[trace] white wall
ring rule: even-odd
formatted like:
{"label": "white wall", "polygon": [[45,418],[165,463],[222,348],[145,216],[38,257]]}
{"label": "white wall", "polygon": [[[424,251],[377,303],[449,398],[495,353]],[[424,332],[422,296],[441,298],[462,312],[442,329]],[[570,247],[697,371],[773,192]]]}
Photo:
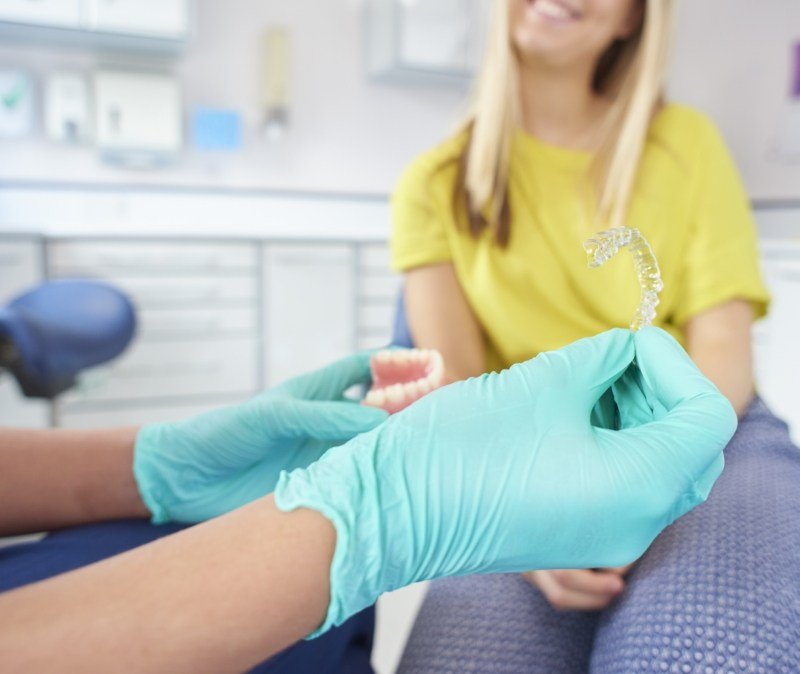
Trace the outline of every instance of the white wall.
{"label": "white wall", "polygon": [[[293,0],[282,2],[251,0],[197,0],[197,34],[182,59],[172,61],[150,57],[94,54],[74,48],[43,49],[41,45],[0,44],[0,66],[20,66],[40,74],[58,67],[86,70],[101,64],[172,69],[184,84],[186,106],[205,105],[239,109],[245,115],[247,150],[234,156],[208,158],[189,154],[179,166],[154,172],[138,173],[101,165],[92,150],[57,147],[40,138],[1,143],[0,180],[121,182],[287,188],[388,193],[405,163],[446,134],[461,114],[464,92],[445,88],[393,86],[368,82],[362,56],[362,6],[357,0]],[[274,23],[290,28],[294,38],[292,127],[288,137],[275,145],[258,138],[260,86],[259,40],[262,29]]]}
{"label": "white wall", "polygon": [[775,151],[781,140],[781,126],[790,122],[795,139],[800,139],[800,100],[795,99],[793,114],[788,111],[791,45],[800,42],[800,2],[796,0],[680,0],[669,88],[671,96],[706,111],[717,121],[735,158],[751,197],[757,200],[800,199],[800,152],[782,157]]}
{"label": "white wall", "polygon": [[[40,74],[56,67],[85,69],[104,64],[173,69],[184,84],[186,104],[232,107],[244,112],[247,150],[225,158],[187,154],[179,166],[155,172],[137,173],[101,165],[91,150],[56,147],[40,139],[1,143],[0,180],[78,181],[288,188],[357,192],[388,192],[405,163],[423,149],[437,142],[451,129],[462,110],[464,92],[449,88],[376,84],[366,80],[363,53],[362,0],[294,0],[279,2],[260,0],[197,0],[198,34],[182,59],[173,62],[138,56],[111,56],[64,48],[44,50],[39,46],[0,44],[0,66],[22,66]],[[681,0],[670,91],[675,98],[702,108],[715,117],[727,139],[754,199],[800,198],[800,157],[791,162],[769,157],[784,110],[788,83],[789,43],[800,38],[800,2],[796,0]],[[274,23],[288,27],[294,36],[292,131],[283,142],[273,145],[258,139],[260,85],[259,38],[263,27]]]}

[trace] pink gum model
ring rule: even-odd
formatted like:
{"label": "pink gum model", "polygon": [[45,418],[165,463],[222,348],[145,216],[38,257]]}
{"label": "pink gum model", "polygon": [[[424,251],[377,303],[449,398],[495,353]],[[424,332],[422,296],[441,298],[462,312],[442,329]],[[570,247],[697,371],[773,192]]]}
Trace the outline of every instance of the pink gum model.
{"label": "pink gum model", "polygon": [[445,375],[443,359],[438,351],[430,349],[391,349],[379,351],[371,357],[371,366],[373,385],[364,399],[362,404],[381,408],[392,414],[400,411],[428,393],[444,384]]}

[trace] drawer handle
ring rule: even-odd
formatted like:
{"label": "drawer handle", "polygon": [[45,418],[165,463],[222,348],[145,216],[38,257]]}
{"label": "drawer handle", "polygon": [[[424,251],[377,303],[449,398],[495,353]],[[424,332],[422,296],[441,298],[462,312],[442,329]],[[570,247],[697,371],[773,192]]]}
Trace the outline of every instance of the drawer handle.
{"label": "drawer handle", "polygon": [[197,321],[173,322],[167,321],[144,323],[145,330],[150,331],[165,331],[178,332],[215,330],[219,330],[222,326],[222,321],[219,319],[212,319],[204,321]]}
{"label": "drawer handle", "polygon": [[137,365],[136,368],[120,368],[114,372],[114,377],[122,379],[140,379],[144,377],[161,376],[167,375],[171,376],[188,375],[217,375],[221,373],[223,368],[219,362],[209,361],[201,363],[172,363],[168,364],[160,363],[156,363]]}

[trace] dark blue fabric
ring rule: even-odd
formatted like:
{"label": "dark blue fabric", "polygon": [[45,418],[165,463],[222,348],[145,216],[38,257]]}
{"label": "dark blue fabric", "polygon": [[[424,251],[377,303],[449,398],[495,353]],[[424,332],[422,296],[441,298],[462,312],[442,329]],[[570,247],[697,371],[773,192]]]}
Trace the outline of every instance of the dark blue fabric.
{"label": "dark blue fabric", "polygon": [[750,407],[725,451],[726,465],[707,502],[674,523],[659,536],[628,577],[626,591],[610,606],[600,613],[559,612],[550,607],[541,594],[518,575],[474,576],[433,582],[405,650],[398,674],[462,674],[470,671],[485,674],[632,674],[643,672],[702,674],[800,674],[800,450],[791,443],[786,426],[757,399]]}
{"label": "dark blue fabric", "polygon": [[[15,588],[84,566],[176,532],[186,527],[178,525],[155,526],[145,521],[131,520],[104,523],[74,528],[51,534],[41,541],[0,548],[0,592]],[[314,640],[300,642],[252,670],[259,674],[372,674],[370,660],[374,627],[374,608],[370,608],[355,616],[339,627]]]}
{"label": "dark blue fabric", "polygon": [[74,279],[47,282],[19,296],[0,311],[0,335],[10,339],[18,352],[27,375],[35,380],[59,380],[73,376],[83,369],[108,361],[120,354],[130,342],[134,334],[136,322],[133,306],[125,295],[110,285],[95,281]]}

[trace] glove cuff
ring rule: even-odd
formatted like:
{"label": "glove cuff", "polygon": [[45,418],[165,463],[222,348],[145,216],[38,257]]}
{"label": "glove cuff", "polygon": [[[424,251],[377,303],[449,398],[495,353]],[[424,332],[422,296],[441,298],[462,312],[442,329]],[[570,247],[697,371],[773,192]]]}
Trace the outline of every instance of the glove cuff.
{"label": "glove cuff", "polygon": [[373,604],[384,591],[395,588],[387,586],[385,552],[386,533],[381,526],[380,492],[372,459],[377,441],[377,430],[357,437],[345,445],[331,450],[321,459],[306,469],[297,469],[291,473],[281,472],[274,494],[275,503],[280,510],[287,512],[301,507],[314,509],[331,521],[336,531],[336,544],[330,571],[330,597],[328,610],[323,624],[307,638],[314,638],[341,624],[354,614]]}
{"label": "glove cuff", "polygon": [[133,466],[133,472],[138,491],[143,502],[152,515],[150,522],[154,524],[164,524],[171,520],[167,507],[162,504],[167,500],[160,485],[159,472],[155,459],[159,455],[158,448],[163,446],[163,434],[166,424],[150,424],[142,427],[138,432],[134,447]]}

